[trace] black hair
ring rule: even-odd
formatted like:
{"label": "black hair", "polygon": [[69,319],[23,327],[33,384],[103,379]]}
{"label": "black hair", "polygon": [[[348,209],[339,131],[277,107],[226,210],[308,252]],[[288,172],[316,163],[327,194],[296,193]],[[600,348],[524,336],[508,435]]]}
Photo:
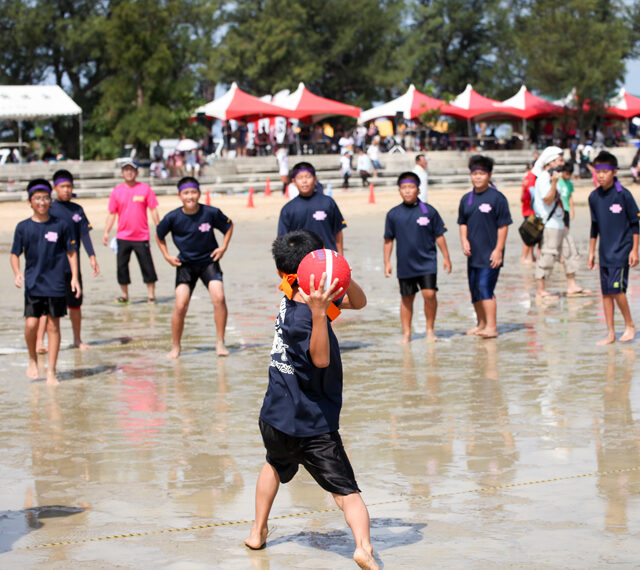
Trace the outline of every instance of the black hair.
{"label": "black hair", "polygon": [[316,176],[315,168],[308,162],[299,162],[293,166],[290,172],[290,177],[294,179],[298,170],[309,170],[313,176]]}
{"label": "black hair", "polygon": [[52,178],[54,185],[56,180],[61,178],[69,180],[73,184],[74,181],[73,176],[70,171],[69,171],[65,169],[60,169],[55,172]]}
{"label": "black hair", "polygon": [[572,174],[573,172],[573,165],[571,162],[567,162],[562,166],[560,171]]}
{"label": "black hair", "polygon": [[420,184],[420,180],[417,174],[411,171],[406,171],[402,173],[401,173],[397,179],[397,183],[398,187],[400,186],[402,181],[408,179],[410,179],[415,182],[415,183],[419,188]]}
{"label": "black hair", "polygon": [[283,273],[290,274],[295,274],[301,261],[308,253],[324,247],[322,239],[315,233],[309,230],[294,230],[275,239],[272,245],[272,254],[276,264],[277,269]]}
{"label": "black hair", "polygon": [[200,191],[199,183],[197,179],[191,176],[185,176],[178,181],[177,186],[177,187],[180,192],[180,187],[185,183],[191,182],[192,183],[196,184],[198,187],[198,191]]}
{"label": "black hair", "polygon": [[468,165],[470,171],[474,170],[479,168],[485,170],[490,173],[492,172],[494,163],[493,159],[487,156],[481,155],[474,155],[470,157]]}
{"label": "black hair", "polygon": [[[35,179],[32,179],[28,184],[26,189],[30,200],[32,193],[39,191],[45,191],[51,194],[52,190],[51,183],[50,185],[49,181],[43,178],[39,178]],[[38,187],[38,188],[32,191],[34,187]]]}
{"label": "black hair", "polygon": [[421,158],[425,158],[425,155],[421,153],[421,154],[416,155],[415,160],[416,163],[418,163],[418,162]]}
{"label": "black hair", "polygon": [[607,151],[603,150],[596,156],[593,162],[594,165],[599,163],[602,164],[607,164],[617,169],[618,167],[618,161],[615,155]]}

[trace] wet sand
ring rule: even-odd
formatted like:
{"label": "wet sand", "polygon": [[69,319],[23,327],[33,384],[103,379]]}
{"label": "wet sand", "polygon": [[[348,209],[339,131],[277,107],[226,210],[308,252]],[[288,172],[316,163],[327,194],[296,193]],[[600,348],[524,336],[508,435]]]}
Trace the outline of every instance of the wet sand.
{"label": "wet sand", "polygon": [[[519,188],[504,189],[510,200],[514,220],[497,291],[500,339],[488,341],[462,334],[474,323],[456,222],[460,190],[432,190],[429,197],[448,225],[453,274],[439,273],[438,344],[426,345],[421,304],[415,303],[413,342],[401,347],[397,280],[383,278],[382,235],[385,211],[399,202],[396,193],[377,193],[375,206],[368,204],[368,192],[333,193],[347,219],[345,253],[370,302],[362,312],[344,312],[334,327],[343,348],[345,379],[341,432],[372,519],[372,543],[386,568],[459,567],[635,567],[640,549],[640,394],[636,361],[638,342],[602,347],[594,345],[606,333],[599,295],[536,305],[532,267],[519,265]],[[352,568],[353,538],[329,496],[303,471],[278,493],[272,516],[295,515],[272,521],[266,550],[250,553],[242,544],[253,515],[254,486],[264,455],[256,420],[267,382],[267,367],[279,297],[278,280],[269,253],[282,196],[256,196],[256,209],[246,209],[246,197],[214,197],[214,202],[237,223],[230,249],[222,260],[229,311],[228,358],[215,357],[212,309],[203,286],[197,286],[186,322],[182,357],[174,363],[163,356],[169,349],[174,271],[153,247],[159,277],[157,306],[147,306],[138,268],[132,264],[131,306],[116,306],[115,254],[100,245],[107,200],[82,202],[92,222],[102,275],[92,280],[84,251],[84,340],[93,344],[91,351],[61,350],[59,361],[60,386],[53,389],[24,377],[27,358],[23,336],[23,292],[15,288],[7,260],[1,287],[0,375],[0,567],[95,568]],[[7,256],[16,222],[30,215],[27,204],[1,204],[0,248]],[[587,188],[580,188],[573,234],[583,254],[588,242]],[[640,275],[633,270],[628,294],[635,320],[640,323]],[[582,286],[599,291],[598,273],[582,270],[577,277]],[[563,269],[557,265],[548,289],[563,291]],[[162,214],[179,204],[176,197],[160,198]],[[68,318],[62,324],[63,348],[71,339]]]}

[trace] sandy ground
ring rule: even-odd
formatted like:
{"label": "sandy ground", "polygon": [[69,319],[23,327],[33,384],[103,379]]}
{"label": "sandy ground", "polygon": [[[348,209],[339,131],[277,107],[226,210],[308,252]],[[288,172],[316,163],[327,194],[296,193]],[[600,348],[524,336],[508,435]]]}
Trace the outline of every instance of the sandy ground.
{"label": "sandy ground", "polygon": [[[454,269],[451,275],[439,275],[438,344],[426,344],[421,306],[416,302],[413,343],[401,347],[397,280],[382,277],[383,214],[400,200],[394,192],[378,192],[374,206],[362,190],[334,194],[347,220],[344,251],[369,299],[364,311],[343,313],[334,326],[342,347],[345,378],[341,433],[371,514],[372,542],[384,568],[490,568],[636,567],[640,545],[640,394],[636,344],[596,347],[605,330],[599,295],[536,304],[533,294],[533,268],[519,264],[519,188],[506,189],[514,220],[497,291],[500,339],[482,340],[461,334],[474,322],[455,219],[461,190],[433,190],[429,196],[450,228],[447,236]],[[176,362],[164,358],[169,346],[174,272],[153,248],[159,278],[157,306],[148,306],[137,268],[132,267],[132,304],[123,308],[110,301],[117,292],[114,254],[98,246],[102,275],[91,279],[85,254],[82,260],[85,274],[84,337],[93,347],[85,353],[66,348],[70,335],[68,319],[63,322],[63,347],[59,361],[60,386],[54,389],[26,380],[21,291],[16,289],[7,263],[1,280],[0,331],[0,568],[287,568],[351,568],[352,539],[343,518],[326,494],[303,471],[277,494],[271,532],[266,550],[251,553],[241,546],[253,514],[254,483],[265,456],[256,423],[267,380],[267,367],[280,295],[269,249],[283,197],[256,196],[254,209],[246,208],[247,197],[217,197],[213,199],[237,224],[230,248],[222,261],[229,311],[227,340],[232,352],[226,360],[214,356],[211,303],[201,285],[195,290],[185,328],[183,356]],[[14,224],[29,214],[25,203],[0,205],[0,250],[8,254]],[[589,188],[579,189],[574,231],[578,246],[585,251],[589,224],[585,200]],[[106,200],[83,201],[99,242],[105,218]],[[640,278],[634,270],[628,294],[635,320],[640,319]],[[584,270],[579,273],[580,284],[598,291],[598,274]],[[562,292],[564,281],[560,265],[549,282],[550,290]],[[179,205],[176,197],[162,197],[161,213]]]}

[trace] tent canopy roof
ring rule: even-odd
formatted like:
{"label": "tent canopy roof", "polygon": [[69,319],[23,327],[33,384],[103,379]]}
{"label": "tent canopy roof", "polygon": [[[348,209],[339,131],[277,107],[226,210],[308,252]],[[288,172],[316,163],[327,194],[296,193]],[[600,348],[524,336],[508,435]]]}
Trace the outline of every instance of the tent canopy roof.
{"label": "tent canopy roof", "polygon": [[278,98],[277,104],[288,109],[292,112],[291,116],[301,120],[315,122],[319,121],[331,116],[344,116],[359,117],[361,113],[361,108],[322,97],[314,94],[307,89],[302,81],[300,82],[296,91],[284,97]]}
{"label": "tent canopy roof", "polygon": [[403,113],[404,118],[409,119],[413,119],[426,111],[439,108],[444,105],[443,101],[426,95],[417,90],[412,83],[406,92],[398,98],[363,112],[360,117],[359,122],[362,123],[378,118],[385,117],[393,117],[399,112]]}
{"label": "tent canopy roof", "polygon": [[519,91],[512,97],[497,105],[498,110],[504,108],[522,118],[527,120],[562,113],[563,107],[535,95],[528,91],[525,85],[522,85]]}
{"label": "tent canopy roof", "polygon": [[607,109],[607,114],[610,115],[628,119],[640,114],[640,98],[627,93],[624,87],[608,102]]}
{"label": "tent canopy roof", "polygon": [[82,113],[82,109],[57,85],[47,86],[0,86],[0,119],[17,121],[38,119],[48,117],[78,115]]}

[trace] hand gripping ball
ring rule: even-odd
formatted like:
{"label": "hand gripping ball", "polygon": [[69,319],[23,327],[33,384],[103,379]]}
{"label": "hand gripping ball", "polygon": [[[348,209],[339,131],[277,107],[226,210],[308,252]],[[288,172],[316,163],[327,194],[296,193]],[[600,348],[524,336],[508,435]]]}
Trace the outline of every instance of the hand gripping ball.
{"label": "hand gripping ball", "polygon": [[299,286],[306,294],[310,294],[310,277],[314,274],[314,286],[317,291],[323,273],[326,273],[325,290],[329,288],[332,282],[337,278],[339,282],[336,290],[343,288],[341,296],[345,294],[351,279],[351,269],[345,258],[333,250],[327,249],[320,249],[311,252],[304,257],[300,263],[297,270],[297,278]]}

